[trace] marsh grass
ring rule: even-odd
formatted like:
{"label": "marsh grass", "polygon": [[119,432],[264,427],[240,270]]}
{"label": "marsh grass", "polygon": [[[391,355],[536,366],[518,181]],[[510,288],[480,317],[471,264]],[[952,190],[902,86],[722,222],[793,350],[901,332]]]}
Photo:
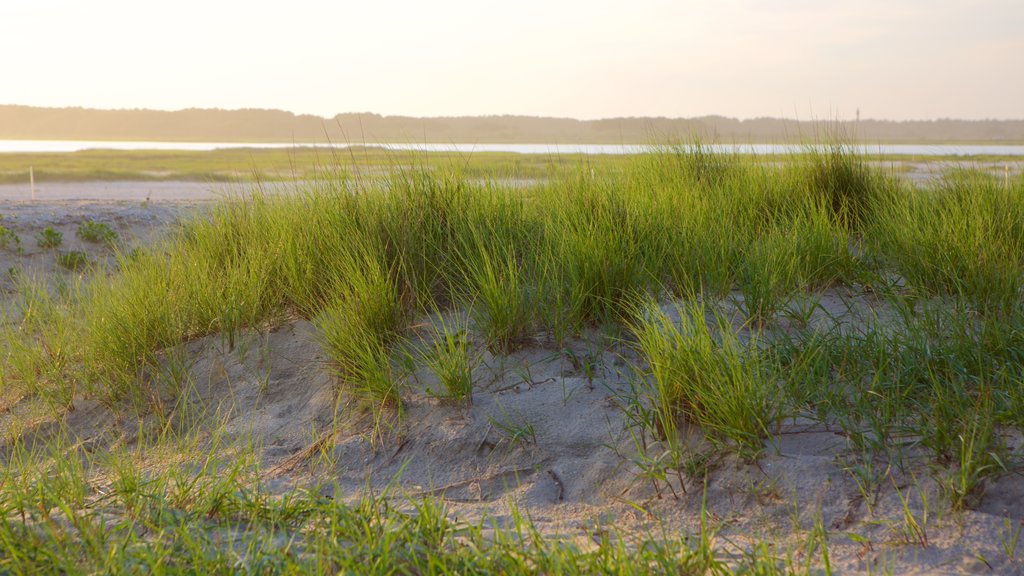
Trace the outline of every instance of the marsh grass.
{"label": "marsh grass", "polygon": [[[0,156],[0,183],[23,183],[27,181],[29,168],[34,167],[36,182],[91,182],[111,180],[145,181],[252,182],[315,180],[323,177],[325,170],[341,170],[356,175],[414,166],[446,168],[452,164],[452,153],[446,152],[403,151],[370,146],[355,146],[346,152],[331,151],[298,144],[291,148],[227,148],[205,151],[161,150],[86,150],[69,153],[6,153]],[[578,154],[527,154],[479,151],[457,158],[468,178],[506,177],[528,179],[543,178],[579,163],[585,157]],[[585,159],[599,170],[618,170],[633,159],[626,155],[602,155]]]}

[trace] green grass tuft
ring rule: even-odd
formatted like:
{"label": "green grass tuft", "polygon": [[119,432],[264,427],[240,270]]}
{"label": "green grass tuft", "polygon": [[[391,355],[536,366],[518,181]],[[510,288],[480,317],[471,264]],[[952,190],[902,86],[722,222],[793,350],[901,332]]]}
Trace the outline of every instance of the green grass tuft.
{"label": "green grass tuft", "polygon": [[85,242],[112,244],[118,240],[118,234],[110,225],[102,222],[88,220],[80,223],[76,230],[76,235]]}
{"label": "green grass tuft", "polygon": [[63,234],[51,227],[46,227],[37,234],[36,239],[38,246],[45,249],[50,249],[59,247],[63,241]]}
{"label": "green grass tuft", "polygon": [[641,352],[651,371],[654,387],[651,401],[657,409],[657,426],[664,437],[676,435],[678,420],[682,418],[699,425],[716,438],[727,440],[746,457],[755,458],[764,448],[764,440],[781,415],[777,388],[768,363],[755,342],[742,343],[727,318],[714,313],[713,331],[707,322],[705,306],[698,304],[679,306],[675,311],[680,318],[676,321],[654,304],[649,303],[636,308],[632,325]]}

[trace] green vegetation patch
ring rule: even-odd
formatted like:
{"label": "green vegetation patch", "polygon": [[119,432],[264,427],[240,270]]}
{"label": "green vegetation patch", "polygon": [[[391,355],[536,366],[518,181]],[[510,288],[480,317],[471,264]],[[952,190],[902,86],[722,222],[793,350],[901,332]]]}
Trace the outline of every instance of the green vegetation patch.
{"label": "green vegetation patch", "polygon": [[0,224],[0,249],[6,249],[21,250],[21,240],[17,233],[10,229]]}
{"label": "green vegetation patch", "polygon": [[[118,268],[90,276],[74,289],[19,278],[0,340],[4,394],[41,399],[56,412],[84,396],[144,416],[156,406],[173,406],[186,391],[158,386],[183,343],[215,333],[232,349],[239,334],[304,318],[313,326],[340,393],[373,411],[375,448],[399,432],[408,393],[402,358],[417,356],[437,382],[434,396],[472,400],[475,369],[484,353],[503,360],[525,346],[548,346],[593,384],[595,367],[566,345],[576,337],[602,331],[632,350],[620,372],[632,384],[633,396],[608,400],[623,410],[637,443],[632,467],[663,496],[702,482],[724,456],[761,459],[784,421],[799,419],[841,434],[846,448],[839,457],[870,511],[889,484],[906,511],[900,534],[909,542],[927,546],[927,523],[906,500],[911,489],[928,496],[912,474],[927,474],[950,509],[975,507],[987,482],[1022,467],[1004,432],[1024,425],[1024,179],[1010,181],[956,171],[929,187],[912,187],[843,150],[797,155],[785,162],[711,153],[699,146],[661,149],[605,171],[576,166],[527,187],[499,179],[480,181],[455,167],[396,167],[378,179],[352,179],[340,170],[281,194],[227,198],[153,246],[119,257]],[[370,561],[383,572],[400,572],[725,571],[706,539],[635,546],[607,543],[591,554],[532,534],[527,539],[482,538],[476,527],[452,524],[430,499],[411,514],[374,499],[349,507],[304,491],[274,500],[232,473],[145,476],[128,463],[101,497],[70,457],[42,483],[11,453],[0,477],[0,498],[8,521],[0,524],[0,563],[14,572],[55,561],[63,571],[111,571],[176,558],[184,570],[229,570],[245,563],[216,545],[216,530],[245,524],[251,555],[276,570],[357,571]],[[541,443],[542,427],[517,411],[489,422],[517,451]],[[108,498],[126,521],[116,530],[92,513],[94,498]],[[730,564],[797,569],[761,549]],[[828,565],[827,531],[818,519],[808,550]],[[413,318],[460,316],[423,337]],[[140,528],[169,537],[138,546]],[[39,236],[56,247],[61,234],[49,228]],[[57,509],[67,522],[44,520]]]}
{"label": "green vegetation patch", "polygon": [[90,260],[85,252],[79,251],[69,251],[60,253],[57,257],[57,264],[62,267],[69,270],[78,271],[84,269],[90,264]]}
{"label": "green vegetation patch", "polygon": [[39,232],[36,236],[37,245],[42,248],[47,249],[51,249],[59,247],[63,242],[63,233],[49,226]]}
{"label": "green vegetation patch", "polygon": [[76,235],[84,241],[92,243],[114,244],[118,239],[118,234],[109,224],[90,220],[80,222],[76,230]]}

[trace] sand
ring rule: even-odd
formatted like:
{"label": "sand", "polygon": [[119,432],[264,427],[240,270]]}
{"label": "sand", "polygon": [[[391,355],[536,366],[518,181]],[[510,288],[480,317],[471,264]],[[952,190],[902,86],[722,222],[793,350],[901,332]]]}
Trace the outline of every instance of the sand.
{"label": "sand", "polygon": [[[452,518],[486,522],[496,530],[511,524],[514,507],[526,513],[544,534],[570,539],[581,546],[598,546],[602,538],[698,535],[702,504],[719,534],[715,544],[724,555],[739,557],[755,542],[770,541],[778,554],[799,553],[817,521],[828,529],[832,568],[845,573],[892,570],[896,573],[1024,573],[1022,559],[1009,559],[1000,544],[1008,529],[1024,523],[1024,480],[1016,473],[989,483],[975,509],[953,514],[936,507],[936,488],[926,468],[894,472],[892,482],[882,484],[871,507],[843,463],[853,457],[847,439],[836,431],[803,421],[786,421],[768,443],[765,455],[753,464],[729,455],[717,463],[704,483],[672,476],[659,490],[641,476],[635,427],[627,416],[636,378],[630,366],[643,364],[627,343],[588,332],[560,350],[540,335],[525,348],[507,356],[484,355],[474,374],[475,388],[471,404],[440,400],[427,392],[438,385],[421,365],[407,375],[403,423],[377,437],[369,434],[373,418],[343,393],[318,344],[314,327],[297,319],[264,333],[250,332],[233,342],[214,335],[182,345],[189,362],[191,423],[223,428],[231,438],[256,444],[270,490],[283,493],[297,486],[310,487],[336,499],[355,499],[368,487],[379,492],[391,485],[394,498],[432,495],[443,499]],[[94,258],[109,258],[106,248],[78,242],[73,231],[82,218],[108,222],[133,245],[151,242],[181,217],[203,208],[176,197],[174,201],[57,201],[0,204],[4,224],[22,236],[25,254],[3,253],[0,265],[52,271],[54,254],[36,247],[31,235],[45,225],[64,231],[66,249],[84,249]],[[126,422],[96,402],[81,399],[62,419],[68,430],[85,442],[132,444],[155,420]],[[922,494],[928,496],[927,546],[909,542],[903,531],[901,494],[918,517],[925,509]],[[832,313],[846,313],[854,323],[857,308],[868,310],[874,305],[864,294],[825,293],[822,305]],[[417,318],[422,346],[429,340],[435,318]],[[38,418],[30,428],[44,436],[55,424]],[[698,451],[709,449],[694,429],[689,440]],[[117,193],[136,196],[146,191],[125,185]],[[19,413],[16,406],[5,409],[7,422]],[[589,374],[579,359],[594,367]],[[853,300],[853,313],[844,303]]]}

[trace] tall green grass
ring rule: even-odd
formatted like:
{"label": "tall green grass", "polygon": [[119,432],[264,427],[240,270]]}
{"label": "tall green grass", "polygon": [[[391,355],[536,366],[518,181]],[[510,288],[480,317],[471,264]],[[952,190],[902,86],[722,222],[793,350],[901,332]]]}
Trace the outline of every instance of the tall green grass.
{"label": "tall green grass", "polygon": [[[400,406],[401,390],[390,362],[411,318],[435,307],[470,305],[473,329],[495,352],[505,352],[545,334],[560,342],[586,327],[611,322],[633,322],[632,303],[639,294],[655,298],[736,295],[751,327],[769,326],[790,303],[834,285],[894,276],[918,293],[969,302],[980,310],[1019,311],[1024,204],[1018,183],[1002,183],[957,172],[935,187],[920,189],[899,184],[840,146],[779,161],[712,153],[700,145],[659,149],[637,157],[624,170],[594,172],[584,165],[527,188],[469,179],[457,170],[402,166],[379,178],[350,179],[339,171],[297,188],[291,193],[227,198],[203,216],[184,223],[166,241],[120,259],[117,268],[100,271],[44,319],[16,318],[7,326],[5,378],[37,390],[75,390],[116,402],[125,397],[141,400],[152,394],[152,377],[170,349],[191,339],[220,332],[230,346],[239,330],[265,328],[296,316],[315,323],[340,380],[380,406]],[[1017,340],[1012,329],[988,321],[989,330],[980,336],[1007,355]],[[74,347],[62,339],[75,333]]]}
{"label": "tall green grass", "polygon": [[[643,156],[631,173],[595,176],[581,170],[528,192],[471,183],[456,172],[398,169],[381,181],[354,183],[343,178],[322,180],[292,195],[231,199],[217,206],[208,217],[186,224],[172,241],[124,264],[122,271],[91,286],[83,309],[87,373],[105,389],[120,390],[138,376],[138,366],[153,361],[153,353],[180,341],[215,332],[228,332],[270,321],[293,308],[309,318],[337,305],[337,279],[350,264],[345,254],[357,245],[367,261],[379,261],[396,288],[400,308],[421,310],[426,303],[471,299],[479,304],[478,323],[500,349],[522,339],[534,324],[566,326],[571,331],[591,322],[617,319],[627,298],[635,292],[654,292],[668,285],[728,290],[732,279],[749,276],[771,230],[792,230],[789,236],[806,244],[803,222],[815,223],[813,208],[800,218],[769,170],[736,158],[714,156],[698,147]],[[844,246],[833,235],[811,246],[787,246],[785,250],[808,252],[795,274],[811,281],[838,275],[832,270],[836,249]],[[771,293],[793,287],[758,277]]]}
{"label": "tall green grass", "polygon": [[877,258],[904,278],[908,285],[927,294],[936,294],[964,299],[980,309],[1004,313],[1020,306],[1024,260],[1024,187],[1018,182],[1010,186],[989,175],[970,171],[955,170],[949,173],[934,187],[909,191],[882,205],[869,230],[870,247]]}
{"label": "tall green grass", "polygon": [[705,306],[699,304],[677,308],[678,321],[674,321],[657,304],[649,303],[636,308],[632,329],[653,377],[654,387],[651,401],[657,410],[657,427],[668,440],[676,434],[678,420],[682,418],[700,426],[713,437],[730,441],[749,457],[754,457],[764,449],[763,443],[781,414],[781,406],[777,401],[779,389],[766,358],[760,351],[756,342],[742,343],[728,319],[720,314],[714,314],[713,328],[708,325]]}
{"label": "tall green grass", "polygon": [[[164,400],[180,367],[180,344],[215,333],[231,348],[242,330],[264,330],[300,317],[313,323],[338,384],[383,416],[401,412],[405,378],[396,360],[422,315],[460,314],[458,325],[442,325],[422,358],[450,398],[471,397],[476,356],[470,342],[482,342],[496,355],[530,344],[560,345],[582,331],[611,322],[626,326],[648,371],[640,384],[642,411],[664,440],[675,440],[682,422],[696,424],[715,445],[755,459],[783,417],[802,416],[841,430],[850,445],[849,468],[866,495],[923,454],[939,465],[931,471],[954,508],[971,507],[989,480],[1020,465],[1002,439],[1003,426],[1024,426],[1024,318],[1020,283],[1024,265],[1024,181],[1001,181],[958,170],[934,186],[914,187],[899,183],[840,146],[779,160],[713,154],[700,145],[663,148],[635,158],[620,170],[591,171],[585,164],[528,187],[479,181],[456,169],[402,165],[378,178],[353,179],[330,172],[285,194],[227,198],[199,217],[182,223],[162,242],[125,255],[81,281],[18,278],[0,329],[0,384],[5,402],[38,397],[56,411],[70,409],[82,395],[145,412]],[[484,538],[477,527],[450,524],[435,501],[421,502],[415,514],[393,509],[384,497],[349,507],[303,492],[272,500],[250,482],[259,471],[205,463],[201,472],[143,476],[124,454],[103,463],[103,496],[85,470],[89,455],[41,454],[19,444],[4,452],[0,490],[0,570],[114,571],[157,566],[173,555],[182,571],[231,570],[259,558],[254,570],[358,571],[371,563],[382,572],[725,571],[704,539],[697,551],[681,545],[603,546],[592,555],[542,539]],[[802,323],[778,323],[780,313],[837,285],[836,294],[873,305],[870,315],[855,319],[811,305]],[[224,530],[243,522],[260,530],[247,535],[245,556],[224,550],[206,530]],[[675,453],[649,468],[663,478],[708,466]],[[90,511],[98,499],[125,522],[115,529]],[[272,534],[286,534],[313,554],[285,554]],[[779,566],[775,558],[751,556],[760,568]],[[739,304],[738,317],[725,316],[729,299]],[[146,539],[164,529],[167,542]]]}

